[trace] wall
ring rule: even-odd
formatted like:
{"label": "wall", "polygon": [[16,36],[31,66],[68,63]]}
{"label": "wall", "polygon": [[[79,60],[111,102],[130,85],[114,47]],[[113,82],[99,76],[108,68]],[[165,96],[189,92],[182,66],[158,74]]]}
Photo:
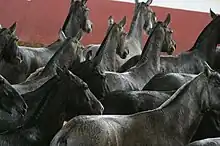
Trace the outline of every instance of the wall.
{"label": "wall", "polygon": [[[22,41],[33,42],[40,42],[45,44],[49,44],[56,40],[58,31],[62,25],[67,14],[69,6],[69,0],[21,0],[0,0],[0,22],[4,27],[8,27],[10,25],[15,21],[18,23],[17,34]],[[220,12],[220,8],[216,7],[220,5],[220,1],[212,0],[206,1],[208,0],[175,0],[177,1],[171,0],[161,0],[154,0],[152,6],[153,4],[153,9],[156,13],[159,20],[163,20],[166,16],[168,12],[171,13],[172,19],[171,27],[173,28],[174,32],[174,39],[176,40],[178,49],[177,53],[188,49],[192,46],[196,39],[199,34],[202,30],[211,20],[208,14],[210,6],[215,12]],[[134,5],[131,3],[135,0],[119,0],[115,1],[109,0],[88,0],[88,6],[90,9],[90,18],[94,24],[94,28],[92,33],[85,36],[83,40],[83,44],[97,43],[101,42],[104,36],[106,30],[107,24],[107,19],[109,15],[113,15],[114,19],[117,21],[125,15],[127,16],[127,23],[126,28],[128,31],[132,17],[133,9]]]}

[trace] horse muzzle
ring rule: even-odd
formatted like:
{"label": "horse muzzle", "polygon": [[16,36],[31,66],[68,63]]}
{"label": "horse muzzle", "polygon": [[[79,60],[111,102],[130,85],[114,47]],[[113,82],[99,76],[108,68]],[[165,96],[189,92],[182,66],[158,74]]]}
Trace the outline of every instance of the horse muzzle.
{"label": "horse muzzle", "polygon": [[85,30],[83,30],[87,33],[91,33],[92,31],[93,25],[91,21],[90,20],[86,20]]}
{"label": "horse muzzle", "polygon": [[168,55],[172,55],[173,53],[176,49],[176,44],[172,45],[167,53]]}

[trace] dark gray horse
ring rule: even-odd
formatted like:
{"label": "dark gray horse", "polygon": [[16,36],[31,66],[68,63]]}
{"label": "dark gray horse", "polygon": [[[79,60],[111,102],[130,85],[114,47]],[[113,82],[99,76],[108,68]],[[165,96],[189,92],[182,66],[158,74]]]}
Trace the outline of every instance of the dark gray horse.
{"label": "dark gray horse", "polygon": [[212,70],[207,66],[203,72],[199,74],[199,75],[176,91],[166,102],[156,109],[137,113],[130,115],[114,115],[92,116],[79,116],[72,119],[56,134],[51,143],[52,146],[65,145],[63,146],[80,145],[100,146],[107,145],[127,146],[142,145],[140,146],[148,145],[152,146],[156,145],[163,146],[183,146],[188,144],[195,131],[196,131],[201,120],[205,113],[210,110],[220,110],[220,92],[219,88],[220,84],[220,75],[216,72]]}
{"label": "dark gray horse", "polygon": [[[81,28],[84,31],[81,31],[79,37],[78,36],[79,40],[82,38],[84,32],[89,33],[92,31],[92,27],[93,25],[89,18],[89,9],[86,4],[87,2],[87,0],[71,0],[69,11],[69,12],[66,18],[62,27],[62,31],[66,34],[67,37],[75,37],[77,33],[78,33]],[[51,49],[59,47],[61,44],[60,40],[59,39],[53,43],[46,48]]]}
{"label": "dark gray horse", "polygon": [[[199,66],[201,62],[200,60],[204,59],[210,61],[210,65],[218,72],[220,68],[219,63],[219,58],[220,52],[217,50],[212,46],[209,48],[210,47],[205,45],[216,45],[216,43],[220,43],[219,42],[218,33],[209,36],[205,36],[210,34],[208,33],[213,33],[211,27],[215,27],[218,29],[218,24],[215,25],[217,26],[211,26],[211,24],[209,24],[203,31],[200,35],[197,41],[197,49],[194,49],[194,51],[189,51],[188,53],[184,54],[184,53],[176,58],[170,58],[170,60],[177,61],[181,62],[182,61],[188,57],[186,56],[192,56],[192,59],[194,63],[195,61],[199,62],[198,65],[191,65],[193,64],[186,65],[188,64],[187,60],[185,65],[184,63],[184,66],[180,72],[185,72],[183,69],[185,68],[187,69],[187,66],[190,66],[190,72],[195,73],[199,71],[200,70],[202,70],[202,66],[201,69]],[[192,74],[178,73],[171,73],[165,74],[167,73],[162,73],[155,76],[147,83],[143,89],[144,90],[157,90],[163,91],[172,90],[176,90],[181,86],[192,78],[196,76]],[[218,19],[216,14],[210,9],[210,14],[213,19]],[[203,39],[210,37],[217,37],[214,39]],[[162,83],[167,83],[165,84],[160,84]],[[202,49],[200,52],[200,48]],[[194,72],[196,68],[196,72]],[[219,31],[218,30],[214,30],[217,31]],[[188,72],[187,70],[185,71]],[[216,41],[217,38],[217,42]]]}
{"label": "dark gray horse", "polygon": [[[134,13],[132,21],[128,35],[126,36],[125,43],[124,45],[125,49],[129,50],[129,54],[128,55],[125,59],[121,59],[117,54],[116,57],[116,67],[117,69],[129,59],[134,56],[136,55],[140,55],[142,51],[142,38],[143,28],[145,29],[146,33],[150,33],[153,26],[155,25],[156,21],[156,16],[152,9],[151,9],[149,5],[152,3],[152,0],[148,0],[145,4],[144,2],[139,3],[138,0],[134,1],[136,2]],[[88,51],[92,50],[92,54],[96,54],[96,53],[98,49],[99,45],[89,45],[85,51]]]}
{"label": "dark gray horse", "polygon": [[197,74],[203,71],[204,66],[203,65],[202,61],[207,61],[210,65],[212,67],[214,62],[216,50],[216,46],[220,43],[220,16],[218,16],[210,22],[203,30],[196,41],[194,45],[191,49],[186,52],[179,54],[181,55],[175,56],[161,56],[161,62],[160,60],[161,66],[161,72],[166,73],[172,72],[177,73],[184,73]]}
{"label": "dark gray horse", "polygon": [[[120,72],[121,73],[126,71],[137,64],[137,63],[141,57],[141,55],[137,55],[135,56],[134,56],[128,60],[121,66],[120,67],[117,72]],[[176,43],[173,39],[172,44],[173,42],[173,46],[175,46],[175,48],[171,48],[167,50],[166,48],[162,49],[161,52],[167,52],[167,54],[172,55],[172,54],[175,50],[176,46]],[[170,32],[173,33],[173,31]],[[170,17],[170,15],[168,16]],[[170,19],[172,18],[168,18]]]}
{"label": "dark gray horse", "polygon": [[[96,53],[100,47],[102,45],[100,44],[90,44],[86,46],[83,53],[86,59],[89,60],[93,59],[95,57]],[[109,31],[111,27],[114,23],[114,20],[112,16],[109,16],[108,21],[108,27],[106,32],[106,36]],[[122,30],[124,29],[123,27]]]}
{"label": "dark gray horse", "polygon": [[63,42],[63,44],[57,51],[49,61],[46,65],[45,67],[40,68],[32,74],[31,75],[26,81],[21,83],[12,85],[20,94],[22,94],[33,91],[38,88],[42,85],[57,73],[56,72],[57,67],[63,68],[64,67],[69,67],[69,64],[76,63],[80,63],[81,57],[83,52],[79,43],[76,37],[72,38],[71,37],[65,38],[64,34],[61,30],[60,35],[60,37]]}
{"label": "dark gray horse", "polygon": [[[129,52],[129,50],[126,50],[124,47],[124,42],[126,37],[126,33],[123,30],[124,25],[125,27],[126,21],[126,17],[124,17],[118,24],[116,23],[110,24],[109,27],[108,31],[101,45],[100,44],[100,48],[104,49],[103,55],[100,64],[101,68],[106,71],[116,71],[116,52],[120,57],[125,59]],[[104,47],[103,45],[104,43]],[[87,54],[88,56],[88,53]]]}
{"label": "dark gray horse", "polygon": [[[16,22],[11,27],[7,28],[2,28],[0,31],[0,57],[1,55],[0,64],[0,73],[12,84],[19,83],[23,81],[33,72],[38,68],[46,65],[46,64],[53,55],[62,44],[63,43],[59,41],[50,46],[46,48],[33,48],[21,46],[17,46],[17,37],[15,36]],[[65,32],[69,35],[75,36],[81,28],[84,31],[91,32],[91,23],[88,17],[88,9],[86,6],[86,0],[81,1],[73,1],[71,4],[70,10],[66,20],[63,27],[64,32]]]}
{"label": "dark gray horse", "polygon": [[104,50],[100,48],[98,52],[96,57],[91,61],[86,61],[76,66],[72,66],[71,71],[78,76],[84,80],[88,84],[90,89],[94,93],[97,98],[102,98],[106,93],[117,90],[127,90],[125,91],[134,90],[141,90],[144,86],[154,75],[158,73],[160,64],[159,63],[160,58],[159,55],[162,48],[170,48],[174,47],[172,41],[171,33],[168,27],[169,22],[170,24],[169,14],[167,18],[164,22],[158,22],[154,30],[151,34],[143,50],[141,58],[135,67],[131,69],[124,73],[119,73],[103,71],[99,66],[102,56]]}
{"label": "dark gray horse", "polygon": [[23,95],[30,109],[28,111],[20,127],[9,131],[6,133],[0,135],[0,145],[17,146],[41,146],[45,146],[49,144],[51,140],[58,130],[62,127],[64,120],[67,120],[77,115],[86,114],[101,114],[103,110],[103,106],[101,104],[94,96],[89,90],[87,85],[80,79],[67,70],[63,71],[58,70],[58,75],[56,75],[39,88],[36,90]]}
{"label": "dark gray horse", "polygon": [[103,71],[99,66],[102,56],[104,50],[100,48],[98,52],[96,57],[91,61],[86,61],[76,66],[72,66],[71,71],[78,76],[84,80],[89,86],[89,87],[96,97],[100,99],[107,93],[117,90],[123,90],[127,91],[134,90],[141,90],[144,86],[154,75],[158,73],[160,64],[159,63],[160,58],[159,55],[162,48],[170,48],[175,47],[171,44],[172,40],[170,29],[167,27],[170,22],[169,15],[168,13],[167,19],[163,22],[158,22],[154,30],[151,34],[143,50],[141,58],[136,66],[124,73],[119,73]]}
{"label": "dark gray horse", "polygon": [[191,143],[185,146],[220,146],[220,138],[206,138],[208,139],[199,140]]}
{"label": "dark gray horse", "polygon": [[69,68],[70,64],[71,66],[73,62],[75,63],[79,63],[85,61],[85,59],[83,55],[83,51],[82,47],[83,47],[78,40],[78,35],[80,35],[79,32],[77,36],[73,37],[68,37],[68,39],[62,30],[60,30],[59,35],[63,45],[61,46],[51,58],[46,65],[46,66],[39,68],[27,78],[25,82],[21,83],[22,84],[26,84],[24,83],[31,80],[38,80],[44,77],[56,75],[56,67],[64,68],[63,67]]}
{"label": "dark gray horse", "polygon": [[21,121],[26,114],[28,107],[22,96],[19,95],[13,87],[11,87],[7,80],[5,80],[0,74],[0,133],[3,133],[8,130],[13,129],[19,126],[19,125],[15,124],[20,121]]}
{"label": "dark gray horse", "polygon": [[[123,30],[124,25],[125,27],[126,21],[126,17],[124,17],[118,24],[116,23],[112,24],[112,26],[110,26],[107,34],[102,43],[103,44],[105,44],[103,49],[104,49],[103,55],[100,64],[101,68],[106,71],[115,71],[117,70],[116,65],[117,67],[116,60],[116,52],[121,58],[125,59],[128,54],[129,54],[129,50],[126,50],[124,47],[124,43],[126,35],[126,34]],[[103,45],[100,45],[100,47],[103,47]]]}

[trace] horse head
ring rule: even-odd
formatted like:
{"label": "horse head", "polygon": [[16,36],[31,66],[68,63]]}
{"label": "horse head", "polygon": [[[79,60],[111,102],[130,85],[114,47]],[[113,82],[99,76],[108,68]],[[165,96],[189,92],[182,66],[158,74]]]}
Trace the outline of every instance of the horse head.
{"label": "horse head", "polygon": [[17,43],[18,39],[16,35],[15,36],[16,26],[16,22],[13,24],[8,28],[4,28],[0,29],[0,58],[5,60],[5,61],[16,65],[22,62],[22,57],[20,53],[19,52]]}
{"label": "horse head", "polygon": [[[65,120],[68,120],[74,116],[77,116],[74,114],[102,114],[102,113],[104,109],[102,105],[99,101],[90,90],[87,84],[81,79],[77,76],[75,75],[67,69],[65,67],[62,71],[59,67],[57,70],[57,74],[62,77],[62,79],[66,80],[67,85],[70,91],[71,92],[72,92],[71,96],[68,100],[66,111],[67,115],[67,119]],[[80,113],[75,113],[75,111],[80,111]],[[72,105],[74,104],[75,106]]]}
{"label": "horse head", "polygon": [[65,21],[62,29],[68,37],[74,37],[74,35],[79,31],[77,30],[82,29],[84,32],[89,33],[92,31],[92,27],[93,25],[90,19],[89,18],[89,10],[86,4],[87,2],[87,0],[80,0],[82,1],[76,0],[72,0],[68,15]]}
{"label": "horse head", "polygon": [[172,37],[173,30],[170,28],[168,28],[168,26],[171,20],[171,17],[169,13],[163,23],[163,25],[166,29],[165,28],[166,34],[165,32],[166,36],[165,34],[165,39],[161,52],[168,52],[166,53],[170,55],[175,51],[176,47],[176,43]]}
{"label": "horse head", "polygon": [[155,12],[151,9],[150,4],[151,4],[153,0],[149,0],[146,2],[141,2],[140,4],[138,0],[136,0],[135,3],[136,3],[136,7],[135,10],[138,11],[138,8],[143,15],[144,19],[144,23],[143,28],[148,36],[151,32],[153,27],[157,21],[157,18]]}

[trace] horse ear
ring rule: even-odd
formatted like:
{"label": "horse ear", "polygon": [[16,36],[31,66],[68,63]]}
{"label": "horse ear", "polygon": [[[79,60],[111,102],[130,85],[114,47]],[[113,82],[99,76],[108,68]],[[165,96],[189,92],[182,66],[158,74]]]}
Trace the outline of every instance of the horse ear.
{"label": "horse ear", "polygon": [[126,22],[126,16],[123,17],[123,18],[119,23],[120,26],[123,27],[125,26]]}
{"label": "horse ear", "polygon": [[147,6],[148,4],[148,6],[154,1],[152,0],[148,0],[146,3]]}
{"label": "horse ear", "polygon": [[60,29],[59,32],[59,38],[62,42],[66,40],[67,37],[66,36],[62,29]]}
{"label": "horse ear", "polygon": [[164,23],[167,27],[168,26],[171,20],[171,16],[170,13],[168,13],[166,19],[165,18]]}
{"label": "horse ear", "polygon": [[13,34],[15,34],[16,30],[17,23],[15,21],[9,28],[10,32]]}
{"label": "horse ear", "polygon": [[86,5],[87,1],[88,0],[82,0],[82,4],[85,5]]}
{"label": "horse ear", "polygon": [[210,9],[210,15],[214,20],[217,16],[217,14],[213,12],[211,8]]}
{"label": "horse ear", "polygon": [[210,67],[206,61],[203,62],[204,68],[204,72],[208,78],[210,76],[213,71],[214,73],[214,70]]}
{"label": "horse ear", "polygon": [[108,21],[108,26],[109,28],[112,24],[113,26],[114,20],[112,16],[111,16],[109,16]]}

